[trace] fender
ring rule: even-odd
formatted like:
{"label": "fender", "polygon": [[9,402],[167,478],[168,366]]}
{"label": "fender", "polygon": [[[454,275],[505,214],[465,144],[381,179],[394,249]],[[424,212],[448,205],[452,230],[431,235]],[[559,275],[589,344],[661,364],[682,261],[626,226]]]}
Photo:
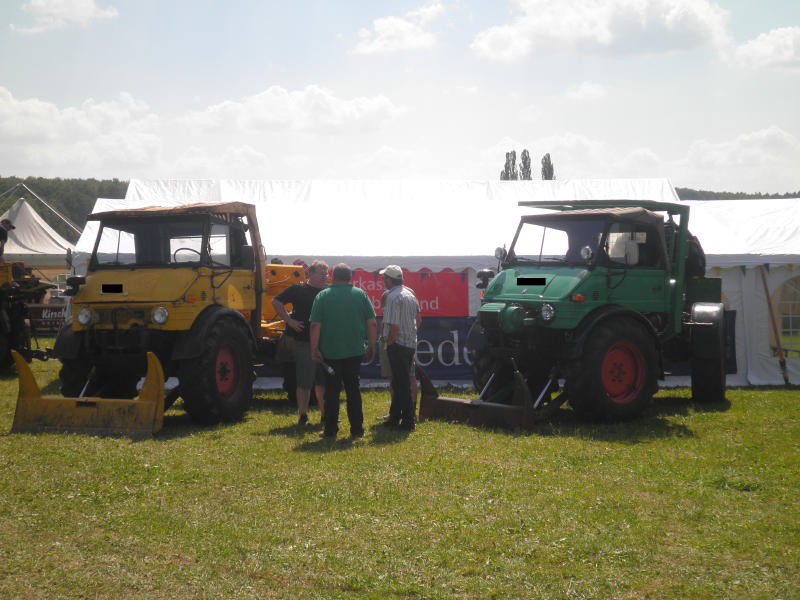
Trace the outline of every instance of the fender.
{"label": "fender", "polygon": [[724,303],[709,303],[699,302],[692,305],[691,316],[691,323],[687,324],[690,328],[691,336],[691,350],[694,357],[705,359],[714,359],[719,357],[721,347],[724,348]]}
{"label": "fender", "polygon": [[172,360],[183,360],[199,357],[203,348],[201,341],[206,337],[210,328],[221,318],[232,318],[238,321],[246,328],[251,343],[255,348],[255,339],[250,324],[241,313],[233,309],[216,305],[212,305],[203,310],[194,321],[191,329],[186,334],[181,336],[174,346],[172,354]]}
{"label": "fender", "polygon": [[573,351],[574,357],[580,356],[583,351],[583,346],[591,333],[598,324],[606,319],[611,317],[622,316],[633,319],[641,324],[648,331],[656,345],[656,349],[660,358],[661,353],[661,346],[656,329],[651,322],[640,313],[618,305],[611,305],[602,307],[586,316],[576,329]]}

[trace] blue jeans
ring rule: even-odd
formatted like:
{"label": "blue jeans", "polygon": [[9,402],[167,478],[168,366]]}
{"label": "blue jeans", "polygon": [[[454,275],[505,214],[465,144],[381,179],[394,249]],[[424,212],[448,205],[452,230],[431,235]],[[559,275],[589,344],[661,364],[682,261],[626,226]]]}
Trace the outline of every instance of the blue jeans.
{"label": "blue jeans", "polygon": [[347,403],[347,413],[351,436],[360,436],[364,434],[363,423],[363,414],[359,375],[362,356],[357,356],[341,359],[326,359],[326,363],[334,369],[334,374],[325,373],[326,385],[324,400],[324,436],[335,436],[338,431],[339,405],[339,398],[342,387],[344,387]]}
{"label": "blue jeans", "polygon": [[415,349],[395,343],[387,347],[387,352],[392,375],[391,385],[393,394],[389,415],[389,422],[413,426],[415,419],[411,394],[410,377]]}

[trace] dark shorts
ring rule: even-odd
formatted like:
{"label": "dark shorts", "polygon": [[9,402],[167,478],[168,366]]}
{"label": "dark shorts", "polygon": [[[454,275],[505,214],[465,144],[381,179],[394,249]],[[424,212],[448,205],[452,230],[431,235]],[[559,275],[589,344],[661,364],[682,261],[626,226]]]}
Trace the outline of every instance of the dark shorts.
{"label": "dark shorts", "polygon": [[310,342],[294,340],[293,347],[293,352],[296,371],[297,387],[304,389],[310,389],[316,385],[324,386],[325,379],[320,365],[311,359]]}

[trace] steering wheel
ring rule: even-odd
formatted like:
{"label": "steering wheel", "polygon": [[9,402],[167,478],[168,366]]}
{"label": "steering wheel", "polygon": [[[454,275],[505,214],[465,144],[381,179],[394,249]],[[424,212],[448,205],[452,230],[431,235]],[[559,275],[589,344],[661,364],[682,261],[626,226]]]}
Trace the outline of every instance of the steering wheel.
{"label": "steering wheel", "polygon": [[178,262],[177,260],[177,256],[178,252],[184,251],[188,251],[197,254],[199,258],[200,257],[203,256],[201,252],[193,248],[187,247],[180,247],[175,250],[173,254],[173,262]]}

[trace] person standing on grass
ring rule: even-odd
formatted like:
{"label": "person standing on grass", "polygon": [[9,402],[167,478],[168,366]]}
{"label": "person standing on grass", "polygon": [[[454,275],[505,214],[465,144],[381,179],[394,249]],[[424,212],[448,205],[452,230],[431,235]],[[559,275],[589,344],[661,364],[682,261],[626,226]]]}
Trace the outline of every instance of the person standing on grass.
{"label": "person standing on grass", "polygon": [[391,371],[391,387],[392,395],[389,416],[384,425],[411,431],[415,429],[415,419],[410,381],[417,344],[417,331],[421,321],[420,306],[414,292],[403,284],[403,271],[398,265],[390,265],[380,271],[387,289],[386,303],[383,311],[382,332]]}
{"label": "person standing on grass", "polygon": [[313,360],[320,363],[325,362],[332,370],[326,372],[326,386],[324,399],[324,428],[321,436],[332,439],[338,433],[339,397],[342,387],[345,389],[351,438],[356,439],[363,437],[363,413],[359,374],[362,358],[369,362],[374,358],[377,329],[375,311],[369,298],[365,292],[351,284],[352,271],[348,265],[343,263],[334,267],[331,286],[319,292],[314,302],[310,317],[310,341]]}
{"label": "person standing on grass", "polygon": [[[378,354],[380,369],[380,375],[389,382],[390,400],[392,393],[392,389],[391,385],[392,377],[391,369],[387,352],[385,334],[380,334],[378,340]],[[418,391],[418,384],[416,376],[416,353],[415,355],[409,378],[409,382],[411,387],[412,411],[416,415],[416,407]],[[390,290],[386,290],[382,295],[380,303],[382,314],[385,310],[386,302]],[[391,415],[388,413],[379,418],[380,422],[389,420]],[[417,322],[418,331],[421,323],[421,316]]]}
{"label": "person standing on grass", "polygon": [[[324,375],[319,364],[311,359],[310,326],[309,319],[314,301],[318,293],[325,288],[329,267],[324,261],[317,260],[306,270],[307,282],[293,284],[277,295],[272,302],[278,316],[287,323],[284,334],[292,338],[292,352],[296,374],[296,398],[299,416],[298,424],[302,426],[309,423],[307,412],[309,405],[312,386],[314,386],[322,422],[324,414],[323,398],[324,392]],[[287,303],[292,305],[291,316],[286,308]]]}

